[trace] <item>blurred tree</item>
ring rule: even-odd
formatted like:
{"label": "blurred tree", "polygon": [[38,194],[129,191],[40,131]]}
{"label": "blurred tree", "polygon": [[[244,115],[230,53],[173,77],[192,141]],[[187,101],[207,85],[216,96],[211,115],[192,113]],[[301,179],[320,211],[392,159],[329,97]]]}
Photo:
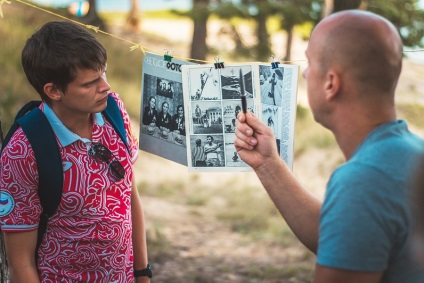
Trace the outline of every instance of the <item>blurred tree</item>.
{"label": "blurred tree", "polygon": [[420,9],[418,4],[419,0],[340,0],[321,0],[316,2],[321,3],[322,15],[323,17],[335,12],[348,9],[358,9],[369,10],[386,18],[394,24],[398,30],[405,46],[415,46],[424,47],[424,11]]}
{"label": "blurred tree", "polygon": [[317,18],[316,12],[313,8],[313,0],[280,0],[276,2],[275,8],[278,14],[282,16],[280,21],[281,27],[287,33],[286,48],[286,53],[284,57],[284,61],[291,61],[291,48],[294,35],[294,28],[296,25],[300,25],[306,22],[311,21]]}
{"label": "blurred tree", "polygon": [[420,9],[418,5],[419,0],[368,0],[368,10],[383,16],[393,23],[400,33],[404,45],[412,47],[415,46],[424,47],[424,10]]}
{"label": "blurred tree", "polygon": [[206,43],[207,31],[207,23],[208,19],[211,14],[209,7],[209,0],[193,0],[192,10],[189,14],[193,21],[194,26],[193,33],[191,49],[190,54],[191,58],[201,60],[205,60],[208,52],[208,48]]}
{"label": "blurred tree", "polygon": [[215,5],[213,10],[216,15],[222,19],[226,20],[229,26],[221,28],[221,34],[226,34],[230,36],[234,40],[235,46],[234,50],[231,52],[233,58],[251,58],[254,52],[252,52],[254,48],[252,50],[251,46],[247,46],[242,36],[239,31],[239,25],[237,25],[238,20],[233,21],[233,19],[238,18],[248,18],[249,16],[247,10],[240,5],[236,5],[230,1],[225,2],[223,1],[215,1],[214,3]]}
{"label": "blurred tree", "polygon": [[255,33],[257,40],[257,42],[253,49],[244,45],[238,32],[236,27],[232,24],[233,33],[236,46],[235,52],[237,56],[242,55],[252,56],[257,60],[266,60],[271,54],[269,35],[267,28],[267,19],[276,11],[273,11],[269,0],[242,0],[237,3],[234,1],[226,1],[214,1],[219,3],[214,11],[219,17],[228,20],[234,17],[249,18],[255,20]]}
{"label": "blurred tree", "polygon": [[138,0],[130,0],[131,2],[131,7],[128,15],[126,21],[126,23],[130,30],[135,31],[139,31],[140,17],[138,6]]}
{"label": "blurred tree", "polygon": [[247,0],[250,10],[251,17],[256,21],[256,27],[257,45],[255,46],[256,60],[262,61],[266,61],[272,53],[270,43],[270,36],[267,29],[267,19],[275,12],[270,4],[268,0]]}
{"label": "blurred tree", "polygon": [[322,19],[332,13],[344,10],[352,9],[356,9],[360,8],[361,3],[364,2],[368,2],[368,0],[367,1],[355,0],[323,0]]}
{"label": "blurred tree", "polygon": [[102,30],[106,31],[106,27],[103,21],[99,16],[97,10],[96,4],[96,0],[89,0],[89,9],[87,15],[81,18],[81,21],[86,24],[92,25],[98,27]]}

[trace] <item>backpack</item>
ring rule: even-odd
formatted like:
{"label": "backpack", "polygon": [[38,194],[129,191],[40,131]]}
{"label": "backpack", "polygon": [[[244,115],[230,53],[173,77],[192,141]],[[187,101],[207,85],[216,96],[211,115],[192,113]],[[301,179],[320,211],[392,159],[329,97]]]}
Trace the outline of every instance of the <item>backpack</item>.
{"label": "backpack", "polygon": [[[35,257],[37,258],[38,250],[47,227],[48,220],[56,211],[61,199],[63,183],[63,167],[59,149],[54,132],[51,126],[43,112],[38,108],[42,101],[30,101],[21,108],[16,115],[14,122],[3,141],[1,146],[0,155],[17,129],[21,127],[33,149],[37,165],[39,177],[39,183],[38,192],[41,205],[43,209],[39,222],[37,241]],[[106,119],[113,127],[127,148],[130,153],[126,136],[123,118],[120,111],[117,103],[113,97],[109,94],[106,108],[102,113]],[[7,278],[7,262],[5,249],[4,245],[3,234],[0,233],[1,240],[0,247],[0,264],[2,265],[0,273],[0,282],[6,282]]]}

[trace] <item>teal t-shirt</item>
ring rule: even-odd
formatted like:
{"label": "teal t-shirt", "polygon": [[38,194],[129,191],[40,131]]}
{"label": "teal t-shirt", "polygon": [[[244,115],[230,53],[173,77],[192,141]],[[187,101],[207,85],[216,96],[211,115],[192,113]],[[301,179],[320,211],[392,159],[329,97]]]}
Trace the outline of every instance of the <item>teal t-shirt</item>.
{"label": "teal t-shirt", "polygon": [[410,201],[410,184],[418,156],[424,153],[424,141],[409,132],[405,121],[394,121],[380,126],[370,133],[357,149],[349,161],[335,170],[329,181],[320,217],[319,243],[317,255],[318,264],[329,267],[356,271],[384,271],[383,282],[393,282],[424,283],[424,270],[414,260],[410,249],[411,231],[413,224]]}

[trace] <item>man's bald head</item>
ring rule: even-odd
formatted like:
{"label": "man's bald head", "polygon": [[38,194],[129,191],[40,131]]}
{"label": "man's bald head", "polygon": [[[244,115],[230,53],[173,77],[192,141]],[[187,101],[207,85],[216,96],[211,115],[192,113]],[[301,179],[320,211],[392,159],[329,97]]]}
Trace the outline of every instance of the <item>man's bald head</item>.
{"label": "man's bald head", "polygon": [[321,71],[326,72],[330,68],[334,68],[346,75],[351,79],[358,83],[358,88],[364,91],[368,90],[386,93],[394,93],[395,88],[399,77],[402,65],[402,41],[395,27],[388,21],[382,17],[372,13],[358,10],[350,10],[336,13],[322,20],[317,26],[312,34],[310,44],[314,45],[321,65]]}

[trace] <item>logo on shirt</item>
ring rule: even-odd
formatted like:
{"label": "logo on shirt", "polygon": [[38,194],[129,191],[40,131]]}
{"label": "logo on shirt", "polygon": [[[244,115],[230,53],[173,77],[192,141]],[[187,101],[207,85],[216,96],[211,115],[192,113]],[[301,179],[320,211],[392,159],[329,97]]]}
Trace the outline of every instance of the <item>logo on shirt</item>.
{"label": "logo on shirt", "polygon": [[66,161],[65,160],[62,164],[63,166],[63,170],[64,172],[68,170],[72,167],[72,162]]}
{"label": "logo on shirt", "polygon": [[13,198],[10,193],[3,191],[1,191],[0,194],[0,217],[3,217],[7,215],[14,209],[15,203]]}

